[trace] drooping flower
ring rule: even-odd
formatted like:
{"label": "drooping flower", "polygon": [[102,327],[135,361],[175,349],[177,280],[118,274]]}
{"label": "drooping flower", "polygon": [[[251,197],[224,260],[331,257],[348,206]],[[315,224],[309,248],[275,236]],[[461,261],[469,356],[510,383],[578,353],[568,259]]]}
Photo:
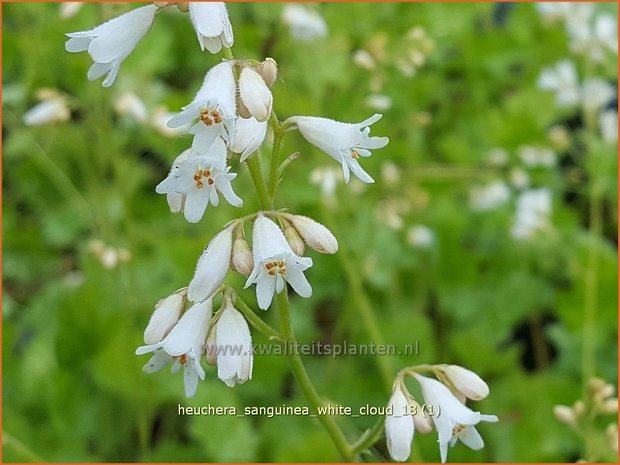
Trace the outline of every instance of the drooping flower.
{"label": "drooping flower", "polygon": [[137,355],[155,352],[151,358],[143,368],[145,372],[150,373],[159,370],[173,360],[172,372],[175,372],[184,367],[184,383],[186,396],[191,397],[195,394],[199,379],[204,379],[205,373],[200,363],[200,359],[205,342],[212,312],[212,303],[210,299],[200,303],[195,304],[186,311],[165,338],[159,342],[139,347],[136,351]]}
{"label": "drooping flower", "polygon": [[146,124],[148,120],[149,116],[148,110],[144,102],[133,92],[125,92],[114,102],[114,110],[121,115],[125,115],[139,123]]}
{"label": "drooping flower", "polygon": [[194,276],[191,281],[188,288],[188,299],[193,302],[201,301],[211,297],[214,291],[222,284],[230,266],[232,247],[232,228],[228,227],[223,230],[213,238],[199,259],[196,268]]}
{"label": "drooping flower", "polygon": [[228,147],[233,153],[241,153],[240,162],[244,162],[247,158],[257,151],[265,139],[268,123],[267,121],[261,122],[257,121],[254,117],[249,118],[238,118],[234,126],[234,131]]}
{"label": "drooping flower", "polygon": [[27,111],[23,116],[23,121],[26,126],[36,126],[59,122],[67,121],[70,117],[71,113],[66,101],[66,99],[59,95],[48,99],[44,99],[39,103]]}
{"label": "drooping flower", "polygon": [[400,386],[397,386],[394,390],[388,404],[388,413],[385,422],[385,430],[389,454],[394,460],[401,461],[405,461],[409,458],[411,451],[411,446],[415,430],[414,420],[411,414],[409,394]]}
{"label": "drooping flower", "polygon": [[438,411],[432,417],[437,432],[442,464],[446,462],[447,456],[448,444],[453,445],[458,438],[473,449],[480,449],[484,444],[480,436],[473,426],[482,421],[497,422],[498,418],[494,415],[485,415],[471,410],[458,400],[445,385],[437,380],[414,374],[421,387],[425,403]]}
{"label": "drooping flower", "polygon": [[90,81],[95,80],[106,74],[107,75],[102,84],[104,88],[111,86],[116,78],[121,64],[133,50],[141,39],[146,35],[152,24],[158,7],[154,5],[148,5],[133,10],[104,23],[90,30],[65,34],[70,38],[65,44],[65,49],[70,52],[78,52],[87,51],[94,62],[88,71],[87,76]]}
{"label": "drooping flower", "polygon": [[254,268],[245,284],[246,288],[255,283],[258,304],[261,309],[266,310],[270,305],[273,298],[274,292],[280,293],[284,289],[285,281],[289,283],[296,293],[305,298],[310,297],[312,293],[312,288],[302,272],[312,266],[312,259],[308,257],[299,257],[292,250],[280,228],[274,222],[260,213],[255,220],[253,232],[253,254]]}
{"label": "drooping flower", "polygon": [[377,114],[358,124],[345,123],[318,117],[293,117],[288,120],[294,122],[305,139],[340,163],[341,163],[345,182],[349,182],[349,175],[350,171],[363,182],[370,183],[375,182],[362,168],[358,161],[360,157],[368,157],[372,154],[369,149],[378,149],[386,146],[390,140],[386,137],[369,137],[370,126],[381,118],[382,114]]}
{"label": "drooping flower", "polygon": [[505,182],[501,180],[495,180],[483,186],[476,186],[472,187],[469,193],[469,203],[472,209],[478,211],[490,211],[498,208],[509,200],[511,193],[509,188]]}
{"label": "drooping flower", "polygon": [[310,218],[301,215],[283,214],[284,217],[289,220],[302,237],[305,243],[313,249],[321,253],[332,254],[336,253],[338,249],[338,242],[334,235],[323,225]]}
{"label": "drooping flower", "polygon": [[187,220],[192,223],[200,221],[209,203],[215,206],[219,205],[219,191],[231,205],[239,207],[243,204],[242,199],[237,196],[232,189],[231,182],[238,175],[229,172],[230,167],[226,166],[226,146],[222,138],[218,137],[205,153],[193,152],[186,159],[174,164],[167,178],[162,181],[156,188],[156,192],[160,194],[176,194],[169,201],[172,210],[181,207]]}
{"label": "drooping flower", "polygon": [[236,112],[236,101],[235,97],[236,85],[231,62],[223,62],[210,69],[205,76],[203,83],[194,100],[168,122],[169,128],[175,128],[192,122],[198,119],[197,123],[192,126],[189,132],[195,136],[192,146],[204,151],[209,149],[219,135],[226,141],[229,141],[229,135],[232,131]]}
{"label": "drooping flower", "polygon": [[576,67],[572,61],[564,60],[558,63],[553,67],[544,69],[540,75],[538,81],[538,87],[544,90],[555,92],[556,104],[561,107],[568,106],[572,106],[578,104],[581,96]]}
{"label": "drooping flower", "polygon": [[212,53],[219,53],[222,47],[231,48],[234,41],[233,31],[224,2],[189,2],[189,8],[190,18],[195,30],[202,50],[206,49]]}
{"label": "drooping flower", "polygon": [[251,335],[247,322],[241,313],[235,309],[231,301],[227,299],[223,310],[213,329],[214,333],[212,344],[207,350],[215,350],[217,357],[218,376],[228,387],[233,387],[237,384],[241,384],[252,378],[253,356]]}
{"label": "drooping flower", "polygon": [[183,307],[183,300],[186,293],[186,288],[181,291],[176,292],[158,302],[146,328],[144,332],[144,341],[146,345],[155,344],[161,341],[175,325],[179,319],[180,313]]}

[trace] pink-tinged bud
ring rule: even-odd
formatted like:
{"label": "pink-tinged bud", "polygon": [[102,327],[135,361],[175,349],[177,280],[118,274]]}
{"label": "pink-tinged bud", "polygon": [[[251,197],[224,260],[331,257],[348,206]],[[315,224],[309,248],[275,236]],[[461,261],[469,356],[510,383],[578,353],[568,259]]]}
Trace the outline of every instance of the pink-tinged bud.
{"label": "pink-tinged bud", "polygon": [[290,221],[299,233],[307,245],[313,249],[321,253],[332,254],[336,253],[338,249],[338,243],[335,237],[326,227],[312,219],[304,216],[285,214],[284,216]]}
{"label": "pink-tinged bud", "polygon": [[272,87],[275,82],[277,78],[278,70],[278,66],[276,61],[272,58],[268,57],[261,63],[256,67],[256,70],[266,83],[268,87]]}
{"label": "pink-tinged bud", "polygon": [[290,223],[286,222],[284,228],[284,234],[288,243],[295,254],[299,256],[303,256],[305,249],[305,244],[297,229],[293,226]]}
{"label": "pink-tinged bud", "polygon": [[232,248],[232,253],[231,268],[244,276],[249,276],[254,266],[252,252],[247,242],[244,238],[240,237],[234,240]]}
{"label": "pink-tinged bud", "polygon": [[239,78],[239,95],[242,102],[252,116],[258,121],[262,122],[267,120],[271,114],[273,99],[271,92],[262,77],[257,71],[250,67],[246,67],[242,69]]}
{"label": "pink-tinged bud", "polygon": [[558,421],[567,425],[572,425],[572,426],[576,425],[576,416],[574,410],[570,407],[563,405],[557,405],[553,407],[553,411],[554,415]]}
{"label": "pink-tinged bud", "polygon": [[187,291],[184,289],[165,298],[158,302],[146,328],[144,332],[144,341],[146,345],[160,343],[177,322],[184,304],[184,297]]}
{"label": "pink-tinged bud", "polygon": [[479,400],[485,398],[489,393],[488,385],[475,373],[457,365],[442,365],[441,369],[445,375],[459,393],[468,398],[474,400]]}

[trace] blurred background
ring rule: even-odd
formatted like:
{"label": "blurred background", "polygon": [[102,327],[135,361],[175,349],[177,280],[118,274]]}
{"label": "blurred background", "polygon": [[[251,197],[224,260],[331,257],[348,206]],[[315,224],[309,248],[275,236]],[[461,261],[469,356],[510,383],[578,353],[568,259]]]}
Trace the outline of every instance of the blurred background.
{"label": "blurred background", "polygon": [[[450,450],[450,462],[556,462],[617,460],[617,73],[616,4],[297,4],[231,4],[228,8],[235,35],[235,58],[275,58],[281,70],[273,91],[277,116],[312,115],[359,123],[377,111],[385,116],[372,127],[372,135],[390,136],[390,144],[362,162],[376,184],[342,183],[340,166],[294,133],[284,137],[284,153],[301,152],[282,183],[278,205],[324,222],[337,235],[342,249],[334,256],[316,256],[308,276],[315,291],[311,299],[292,298],[293,321],[299,342],[420,344],[418,355],[383,357],[303,357],[320,393],[333,401],[354,408],[387,404],[393,375],[403,367],[423,363],[457,363],[477,372],[488,382],[492,394],[472,408],[501,417],[499,423],[479,426],[487,447],[477,452],[460,445]],[[165,128],[167,119],[192,99],[205,74],[220,58],[200,50],[188,16],[170,8],[157,15],[152,29],[122,65],[116,83],[108,90],[86,79],[89,56],[64,52],[65,33],[88,29],[139,4],[4,3],[3,8],[3,332],[3,461],[125,462],[336,461],[340,458],[318,421],[304,417],[178,416],[178,406],[306,406],[283,357],[256,356],[253,380],[231,389],[218,380],[212,366],[193,400],[184,398],[181,374],[141,372],[146,358],[133,355],[156,302],[190,281],[198,257],[210,238],[230,219],[258,210],[248,170],[234,158],[232,171],[240,173],[233,188],[246,201],[240,210],[223,203],[195,226],[170,213],[165,199],[153,190],[192,138]],[[415,437],[412,460],[439,461],[435,432]],[[345,432],[353,438],[377,418],[338,418]],[[384,439],[363,458],[368,461],[388,460]],[[259,315],[276,326],[278,313],[272,309]],[[228,282],[241,289],[244,280],[231,274]],[[253,331],[254,343],[267,343],[266,338]],[[254,304],[252,288],[241,294]]]}

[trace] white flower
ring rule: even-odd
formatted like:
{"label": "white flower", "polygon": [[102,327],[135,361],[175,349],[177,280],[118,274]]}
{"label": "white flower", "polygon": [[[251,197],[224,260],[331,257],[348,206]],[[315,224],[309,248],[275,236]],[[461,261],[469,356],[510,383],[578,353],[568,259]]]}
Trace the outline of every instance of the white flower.
{"label": "white flower", "polygon": [[[244,203],[232,190],[231,182],[238,175],[228,172],[230,168],[226,166],[226,147],[224,142],[219,136],[205,154],[192,153],[184,160],[173,166],[167,178],[162,181],[156,188],[156,192],[160,194],[181,194],[181,204],[186,220],[192,223],[200,221],[209,203],[215,206],[219,205],[219,191],[231,205],[239,207]],[[173,196],[174,203],[170,207],[179,207],[179,196]]]}
{"label": "white flower", "polygon": [[262,122],[266,121],[270,116],[272,109],[273,98],[270,90],[266,83],[257,71],[250,67],[244,67],[241,71],[239,78],[239,95],[242,102],[248,110],[250,115],[254,117],[257,121]]}
{"label": "white flower", "polygon": [[599,118],[599,125],[602,137],[605,143],[610,144],[617,143],[618,139],[618,115],[617,111],[613,110],[608,110],[600,113]]}
{"label": "white flower", "polygon": [[137,44],[146,34],[151,26],[158,8],[154,5],[148,5],[133,10],[98,26],[90,30],[65,34],[70,38],[65,44],[65,49],[70,52],[78,52],[87,51],[94,62],[87,74],[89,80],[95,80],[106,74],[107,75],[102,84],[104,88],[111,86],[116,78],[121,64],[133,50]]}
{"label": "white flower", "polygon": [[144,103],[137,95],[132,92],[125,92],[115,101],[114,106],[115,110],[121,115],[126,115],[138,122],[143,124],[147,122],[149,117],[148,111]]}
{"label": "white flower", "polygon": [[488,385],[475,373],[458,365],[441,365],[440,369],[457,391],[467,398],[474,400],[479,400],[485,398],[489,393]]}
{"label": "white flower", "polygon": [[247,380],[252,378],[253,356],[251,335],[247,322],[241,313],[233,307],[232,303],[228,299],[222,312],[213,329],[215,336],[213,345],[206,350],[215,350],[217,355],[218,378],[230,387],[243,383]]}
{"label": "white flower", "polygon": [[163,299],[158,302],[146,328],[144,332],[144,342],[148,345],[157,343],[161,341],[178,321],[183,305],[185,290],[181,292],[177,292]]}
{"label": "white flower", "polygon": [[600,14],[595,18],[593,22],[588,18],[583,17],[578,21],[567,22],[567,29],[571,38],[570,47],[572,51],[586,56],[593,61],[601,63],[606,60],[610,52],[616,56],[618,52],[617,19],[609,14]]}
{"label": "white flower", "polygon": [[388,450],[393,459],[399,461],[406,461],[410,455],[411,451],[411,445],[414,435],[415,428],[413,416],[411,414],[408,393],[404,392],[401,387],[397,387],[394,391],[388,404],[388,414],[386,415],[385,428]]}
{"label": "white flower", "polygon": [[524,169],[520,168],[515,168],[510,171],[509,176],[510,181],[513,187],[520,190],[525,188],[529,186],[530,180],[528,173]]}
{"label": "white flower", "polygon": [[518,240],[530,239],[535,233],[548,227],[552,206],[551,191],[546,188],[540,188],[538,189],[532,189],[522,192],[517,201],[516,215],[512,230],[512,236]]}
{"label": "white flower", "polygon": [[189,2],[189,8],[190,18],[195,30],[202,50],[206,49],[212,53],[219,53],[222,47],[231,48],[234,41],[233,31],[224,2]]}
{"label": "white flower", "polygon": [[43,125],[51,123],[67,121],[70,117],[70,111],[65,99],[59,95],[42,101],[26,112],[23,116],[23,121],[26,126],[34,126]]}
{"label": "white flower", "polygon": [[477,186],[471,189],[469,195],[469,202],[472,209],[478,211],[488,211],[496,209],[506,202],[510,197],[510,190],[506,183],[500,180],[496,180],[484,186]]}
{"label": "white flower", "polygon": [[219,135],[228,142],[236,112],[236,101],[235,97],[236,87],[231,62],[223,62],[213,67],[207,72],[202,85],[193,101],[182,109],[183,110],[168,122],[169,128],[175,128],[192,122],[198,118],[198,122],[188,131],[196,136],[192,145],[206,151]]}
{"label": "white flower", "polygon": [[567,60],[563,60],[551,68],[544,69],[538,79],[538,85],[541,89],[555,92],[556,96],[556,102],[558,106],[569,106],[576,105],[580,100],[580,90],[576,68],[573,62]]}
{"label": "white flower", "polygon": [[332,203],[335,199],[335,193],[338,183],[341,179],[339,170],[330,166],[326,166],[313,169],[310,174],[310,182],[320,187],[322,198],[328,203]]}
{"label": "white flower", "polygon": [[556,154],[551,149],[526,145],[518,148],[518,155],[524,165],[530,168],[541,167],[553,168],[556,164]]}
{"label": "white flower", "polygon": [[194,275],[188,287],[188,299],[193,302],[201,301],[211,297],[213,293],[222,283],[228,271],[230,264],[232,248],[232,229],[229,227],[223,230],[212,239],[198,261]]}
{"label": "white flower", "polygon": [[144,367],[144,371],[148,373],[156,371],[162,368],[171,361],[175,360],[171,371],[176,372],[182,365],[184,369],[184,377],[185,393],[187,397],[192,397],[196,391],[199,378],[204,379],[205,373],[200,363],[200,359],[207,334],[212,311],[212,304],[211,299],[194,305],[187,310],[164,339],[160,342],[139,347],[136,351],[137,356],[154,351],[154,354]]}
{"label": "white flower", "polygon": [[287,214],[282,215],[290,221],[301,236],[305,243],[313,249],[321,253],[332,254],[336,253],[338,249],[338,242],[334,235],[323,225],[310,218],[304,216]]}
{"label": "white flower", "polygon": [[[167,192],[166,195],[167,201],[171,212],[176,214],[183,211],[187,195],[174,192]],[[189,158],[192,149],[187,149],[178,156],[173,163],[171,170],[170,172],[177,171],[183,162]]]}
{"label": "white flower", "polygon": [[265,138],[267,130],[268,121],[260,122],[253,117],[250,118],[238,118],[234,126],[234,130],[228,147],[233,153],[241,153],[240,162],[244,162],[247,158],[259,149]]}
{"label": "white flower", "polygon": [[283,8],[282,21],[289,26],[289,30],[292,37],[297,40],[304,41],[310,41],[321,38],[326,37],[328,32],[326,23],[319,13],[304,6],[296,4],[288,4]]}
{"label": "white flower", "polygon": [[582,99],[584,111],[587,113],[596,113],[602,108],[615,96],[616,88],[603,79],[597,78],[587,78],[583,84]]}
{"label": "white flower", "polygon": [[342,164],[345,183],[349,181],[349,170],[363,182],[370,183],[375,182],[361,167],[358,160],[360,157],[368,157],[372,154],[369,149],[375,149],[385,147],[390,140],[386,137],[369,137],[370,126],[381,118],[382,114],[375,114],[370,118],[358,124],[344,123],[329,119],[317,117],[293,117],[289,119],[296,124],[301,134],[312,144]]}
{"label": "white flower", "polygon": [[312,259],[307,257],[300,257],[294,254],[283,233],[275,223],[260,213],[255,221],[253,231],[253,252],[254,268],[245,284],[246,288],[255,283],[258,304],[261,309],[266,310],[270,305],[273,298],[274,292],[280,293],[284,288],[286,280],[296,293],[305,298],[310,297],[312,293],[312,288],[302,272],[312,266]]}
{"label": "white flower", "polygon": [[428,227],[424,225],[418,224],[419,225],[414,225],[408,230],[407,235],[407,241],[411,246],[416,247],[426,248],[430,247],[434,244],[435,240],[435,235],[433,231]]}
{"label": "white flower", "polygon": [[392,106],[392,100],[389,96],[381,94],[372,94],[367,97],[365,101],[366,105],[374,110],[383,111],[389,110]]}
{"label": "white flower", "polygon": [[446,462],[448,445],[453,445],[459,439],[472,449],[480,449],[484,444],[480,436],[473,426],[482,421],[497,422],[498,418],[494,415],[483,415],[468,408],[455,397],[446,386],[436,380],[415,374],[414,376],[420,384],[426,405],[431,406],[438,411],[432,417],[437,432],[442,464]]}
{"label": "white flower", "polygon": [[191,126],[190,123],[174,128],[169,128],[167,122],[177,114],[169,111],[167,107],[163,106],[157,106],[150,116],[149,122],[150,126],[157,130],[162,135],[166,137],[173,137],[187,133]]}
{"label": "white flower", "polygon": [[62,19],[69,19],[73,17],[78,13],[82,6],[83,6],[84,2],[60,2],[60,10],[59,14]]}

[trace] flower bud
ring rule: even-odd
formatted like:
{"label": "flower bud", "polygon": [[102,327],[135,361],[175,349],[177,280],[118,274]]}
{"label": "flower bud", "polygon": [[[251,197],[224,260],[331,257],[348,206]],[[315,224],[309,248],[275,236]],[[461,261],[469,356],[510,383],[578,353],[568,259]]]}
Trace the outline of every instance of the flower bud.
{"label": "flower bud", "polygon": [[295,254],[299,256],[303,255],[305,250],[305,246],[304,241],[295,227],[288,222],[285,222],[284,230],[284,234],[288,243]]}
{"label": "flower bud", "polygon": [[411,445],[414,435],[415,428],[414,421],[410,412],[410,402],[408,393],[404,392],[402,388],[398,387],[394,391],[388,403],[388,413],[385,422],[385,430],[389,454],[394,460],[401,461],[406,461],[411,453]]}
{"label": "flower bud", "polygon": [[191,302],[199,302],[211,297],[213,293],[220,285],[223,282],[230,265],[232,246],[232,228],[226,228],[215,236],[210,242],[198,261],[195,273],[189,285],[188,292],[188,297]]}
{"label": "flower bud", "polygon": [[332,254],[336,253],[338,249],[338,243],[335,237],[326,227],[312,219],[304,216],[286,214],[285,217],[291,222],[308,246],[321,253]]}
{"label": "flower bud", "polygon": [[271,93],[267,85],[259,73],[251,67],[246,67],[242,69],[239,78],[239,95],[243,104],[248,110],[251,116],[255,117],[259,121],[266,121],[271,114],[273,98]]}
{"label": "flower bud", "polygon": [[234,242],[232,248],[232,253],[231,268],[235,271],[245,276],[249,276],[254,266],[252,252],[246,240],[239,236]]}
{"label": "flower bud", "polygon": [[205,345],[205,357],[206,363],[212,366],[217,366],[217,347],[216,328],[212,327],[206,340]]}
{"label": "flower bud", "polygon": [[189,2],[175,2],[175,5],[180,12],[185,13],[189,12]]}
{"label": "flower bud", "polygon": [[277,78],[278,70],[278,66],[276,61],[272,58],[268,57],[261,63],[256,67],[256,70],[266,83],[268,87],[272,87],[275,82]]}
{"label": "flower bud", "polygon": [[473,400],[479,400],[485,398],[489,393],[488,385],[475,373],[457,365],[443,365],[441,368],[445,375],[457,391],[466,397]]}
{"label": "flower bud", "polygon": [[433,427],[431,416],[423,413],[423,409],[418,402],[414,399],[410,399],[411,404],[415,406],[417,412],[413,415],[413,419],[416,431],[423,434],[426,434],[432,431]]}
{"label": "flower bud", "polygon": [[184,303],[183,301],[186,291],[185,289],[175,293],[158,302],[146,328],[144,332],[144,342],[148,345],[157,343],[163,340],[167,334],[177,322]]}
{"label": "flower bud", "polygon": [[555,405],[553,408],[553,412],[556,419],[562,423],[569,425],[576,425],[576,418],[575,411],[570,407],[563,405]]}

